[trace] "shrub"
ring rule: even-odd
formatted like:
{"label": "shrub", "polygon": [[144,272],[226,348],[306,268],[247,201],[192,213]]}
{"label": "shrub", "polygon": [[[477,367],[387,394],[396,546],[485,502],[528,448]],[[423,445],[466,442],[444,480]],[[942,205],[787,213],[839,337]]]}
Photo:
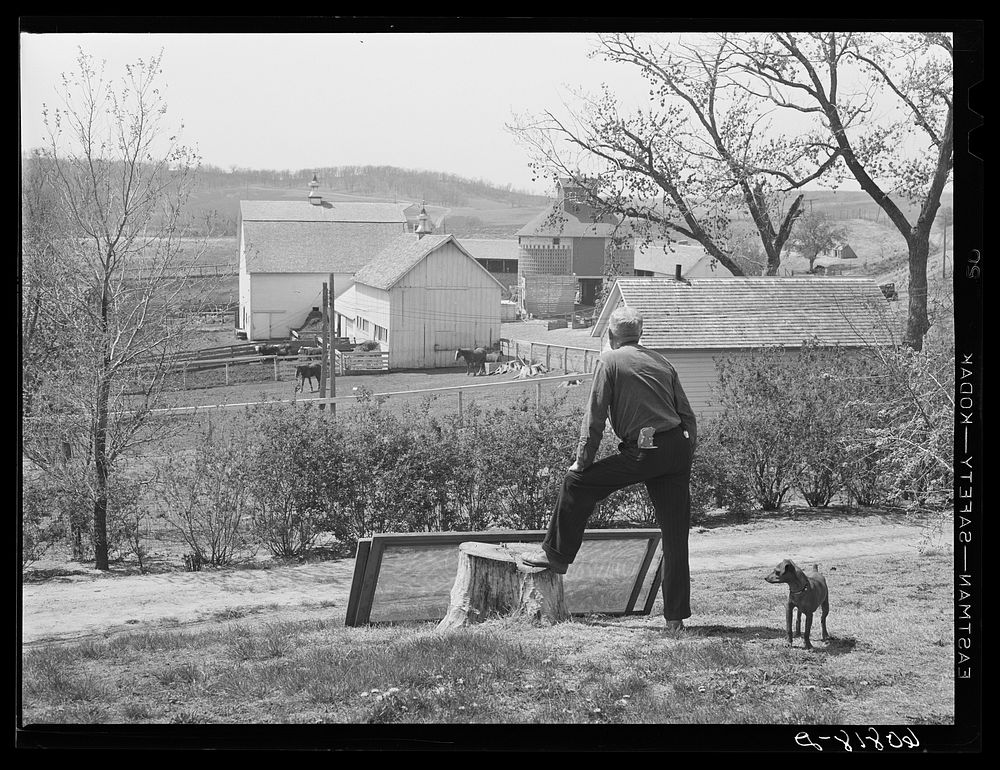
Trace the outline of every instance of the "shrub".
{"label": "shrub", "polygon": [[796,380],[781,347],[758,349],[749,355],[725,357],[716,361],[719,373],[718,394],[723,411],[718,419],[719,440],[725,445],[745,470],[753,497],[764,510],[775,510],[780,508],[796,477],[795,425],[788,407],[789,400],[796,396]]}
{"label": "shrub", "polygon": [[245,463],[247,502],[253,532],[258,540],[277,558],[290,558],[305,555],[328,526],[332,499],[337,500],[337,492],[343,485],[342,468],[356,446],[349,447],[339,440],[339,420],[331,419],[312,406],[271,405],[266,408],[258,407],[248,415],[256,438]]}
{"label": "shrub", "polygon": [[170,458],[160,470],[160,491],[163,510],[160,516],[176,531],[198,559],[213,566],[223,566],[233,563],[250,545],[245,521],[248,516],[248,495],[244,467],[247,444],[244,420],[237,420],[228,432],[210,420],[194,451],[187,456]]}

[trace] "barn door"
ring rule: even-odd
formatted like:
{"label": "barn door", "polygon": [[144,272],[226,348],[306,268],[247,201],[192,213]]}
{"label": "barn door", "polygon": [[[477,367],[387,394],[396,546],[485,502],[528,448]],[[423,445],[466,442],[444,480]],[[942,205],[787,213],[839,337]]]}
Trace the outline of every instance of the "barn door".
{"label": "barn door", "polygon": [[250,339],[259,340],[267,340],[271,339],[271,314],[268,312],[255,312],[251,314],[253,320]]}
{"label": "barn door", "polygon": [[434,344],[430,352],[433,358],[433,368],[439,368],[453,367],[457,365],[455,361],[455,354],[459,344],[459,333],[457,329],[434,330]]}

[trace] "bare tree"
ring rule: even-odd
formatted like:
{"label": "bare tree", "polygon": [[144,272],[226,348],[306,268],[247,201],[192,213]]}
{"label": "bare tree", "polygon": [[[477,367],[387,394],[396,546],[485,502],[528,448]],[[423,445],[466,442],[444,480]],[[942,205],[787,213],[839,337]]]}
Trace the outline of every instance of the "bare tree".
{"label": "bare tree", "polygon": [[599,97],[580,96],[581,107],[562,118],[549,110],[536,117],[521,117],[508,127],[528,150],[536,173],[571,177],[584,186],[594,209],[628,219],[637,240],[685,238],[694,240],[735,275],[744,275],[743,265],[732,255],[730,226],[736,221],[750,220],[766,256],[766,274],[777,275],[782,253],[796,218],[801,212],[801,188],[831,169],[840,153],[813,132],[780,134],[771,127],[761,99],[739,88],[733,77],[745,75],[732,61],[733,51],[726,35],[689,41],[673,36],[648,37],[623,33],[601,36],[596,55],[637,69],[650,85],[649,107],[629,114],[606,87]]}
{"label": "bare tree", "polygon": [[[919,351],[929,326],[927,310],[927,263],[931,228],[953,168],[952,40],[948,34],[927,32],[902,34],[830,33],[773,33],[730,40],[744,69],[755,81],[748,91],[800,116],[811,116],[815,127],[825,129],[829,151],[837,152],[847,170],[883,211],[907,242],[909,268],[909,302],[905,344]],[[900,198],[918,204],[917,218],[912,222],[898,203]]]}
{"label": "bare tree", "polygon": [[[116,470],[124,454],[150,438],[158,429],[149,412],[163,398],[163,385],[171,361],[192,328],[189,321],[175,312],[183,301],[199,303],[200,290],[193,284],[189,267],[193,261],[182,246],[182,213],[198,162],[195,153],[179,144],[166,125],[166,104],[160,89],[162,55],[130,65],[117,88],[81,49],[76,73],[62,76],[59,106],[44,109],[47,145],[32,158],[30,173],[44,206],[25,207],[26,231],[36,235],[23,245],[29,313],[22,310],[22,338],[29,340],[24,371],[30,372],[31,411],[25,415],[24,455],[40,467],[57,467],[46,436],[58,430],[92,502],[94,560],[97,569],[109,569],[108,517]],[[50,353],[53,345],[61,353],[55,358]]]}

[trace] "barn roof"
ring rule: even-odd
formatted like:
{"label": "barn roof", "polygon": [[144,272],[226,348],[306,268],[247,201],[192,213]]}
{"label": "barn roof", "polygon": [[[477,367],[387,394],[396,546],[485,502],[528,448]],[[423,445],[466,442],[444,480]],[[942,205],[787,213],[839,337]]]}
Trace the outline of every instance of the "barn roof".
{"label": "barn roof", "polygon": [[[674,241],[655,240],[646,245],[636,244],[634,269],[673,275],[677,264],[681,264],[682,276],[704,261],[711,261],[712,258],[699,243],[681,243]],[[730,271],[717,262],[716,269],[721,277],[728,275]]]}
{"label": "barn roof", "polygon": [[403,231],[403,225],[399,223],[268,221],[245,221],[243,225],[244,248],[248,272],[281,273],[354,273]]}
{"label": "barn roof", "polygon": [[644,318],[642,345],[658,349],[699,349],[750,348],[779,345],[791,347],[802,345],[803,340],[815,338],[822,344],[858,346],[867,342],[891,344],[891,326],[885,323],[885,314],[893,312],[875,281],[867,278],[817,277],[712,277],[678,281],[672,278],[619,278],[592,332],[592,336],[602,336],[606,330],[610,312],[622,302],[640,311]]}
{"label": "barn roof", "polygon": [[[422,239],[416,234],[405,234],[397,238],[354,275],[355,283],[360,283],[388,291],[404,276],[432,252],[450,241],[469,259],[475,259],[452,234],[425,235]],[[476,264],[490,280],[502,287],[477,261]]]}
{"label": "barn roof", "polygon": [[402,204],[362,202],[324,202],[319,205],[310,204],[307,200],[297,201],[271,201],[243,200],[239,203],[242,221],[309,222],[406,223]]}
{"label": "barn roof", "polygon": [[555,204],[542,212],[516,232],[516,236],[565,237],[611,237],[615,232],[616,224],[608,218],[602,222],[585,222],[568,213],[560,205]]}
{"label": "barn roof", "polygon": [[517,260],[519,256],[519,245],[517,239],[472,239],[462,238],[458,241],[475,259],[483,259]]}

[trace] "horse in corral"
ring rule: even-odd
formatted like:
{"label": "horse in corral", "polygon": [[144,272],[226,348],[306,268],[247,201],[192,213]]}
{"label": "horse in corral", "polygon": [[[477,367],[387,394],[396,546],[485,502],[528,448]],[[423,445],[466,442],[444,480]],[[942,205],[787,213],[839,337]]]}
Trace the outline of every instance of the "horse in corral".
{"label": "horse in corral", "polygon": [[306,380],[310,380],[310,386],[315,378],[317,387],[310,390],[313,392],[318,389],[322,368],[321,363],[310,363],[296,366],[296,380],[295,393],[303,391]]}
{"label": "horse in corral", "polygon": [[467,366],[467,375],[477,376],[480,372],[485,372],[485,364],[487,360],[488,353],[486,349],[480,347],[473,349],[467,349],[459,348],[456,352],[455,360],[456,362],[460,359],[464,360]]}

